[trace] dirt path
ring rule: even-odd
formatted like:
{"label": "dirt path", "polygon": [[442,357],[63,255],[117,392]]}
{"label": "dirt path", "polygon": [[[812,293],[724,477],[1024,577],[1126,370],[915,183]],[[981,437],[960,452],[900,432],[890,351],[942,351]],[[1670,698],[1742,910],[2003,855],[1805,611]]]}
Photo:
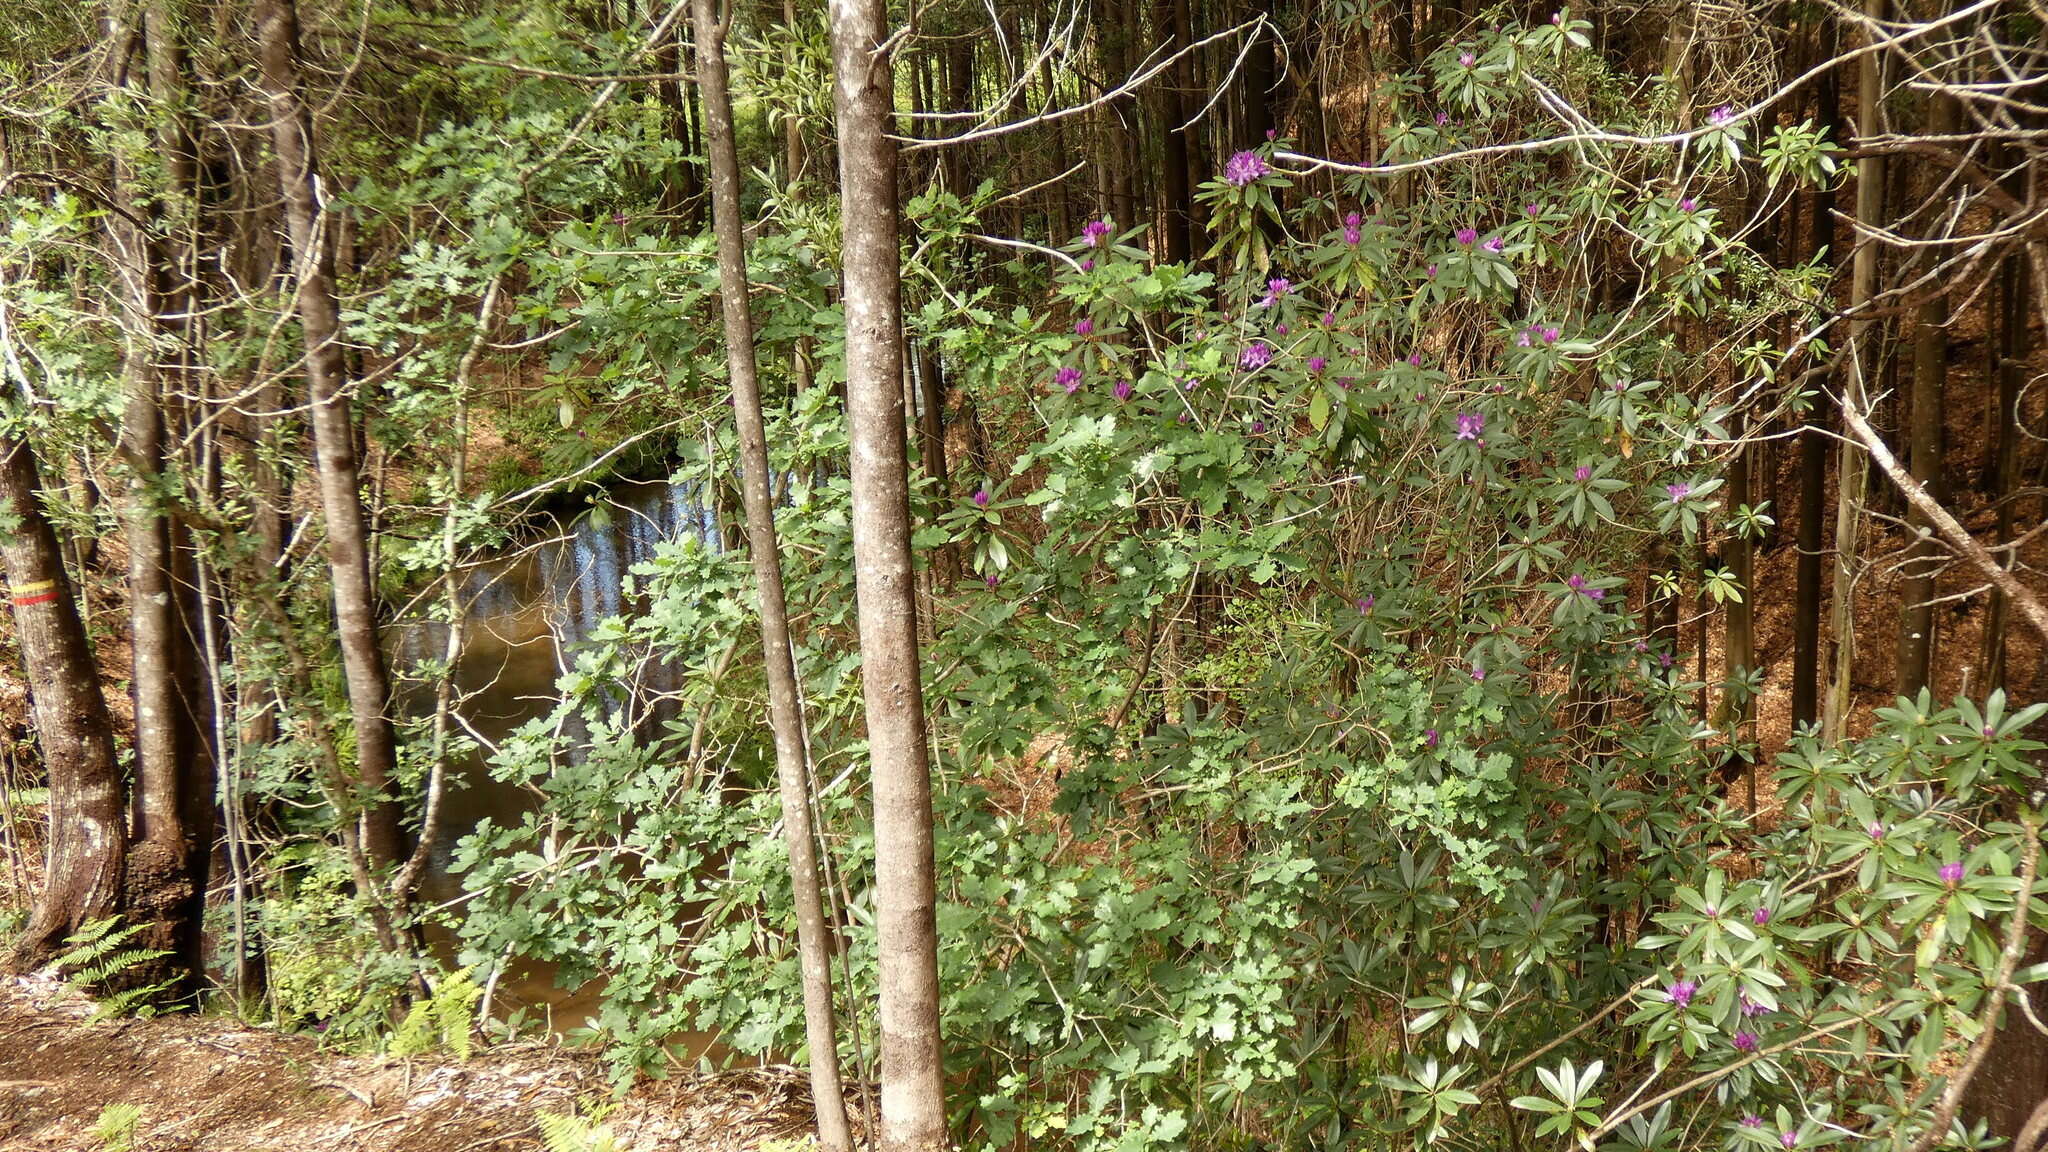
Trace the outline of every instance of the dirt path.
{"label": "dirt path", "polygon": [[[219,1018],[182,1016],[90,1022],[92,1003],[47,977],[0,978],[0,1152],[108,1152],[121,1147],[96,1132],[109,1103],[138,1106],[129,1152],[529,1152],[543,1147],[537,1113],[599,1108],[611,1101],[601,1066],[592,1058],[540,1045],[485,1050],[464,1063],[445,1059],[391,1060],[324,1053],[312,1037],[278,1033]],[[678,1078],[640,1085],[604,1119],[623,1152],[736,1152],[807,1135],[808,1105],[801,1076],[785,1066]]]}

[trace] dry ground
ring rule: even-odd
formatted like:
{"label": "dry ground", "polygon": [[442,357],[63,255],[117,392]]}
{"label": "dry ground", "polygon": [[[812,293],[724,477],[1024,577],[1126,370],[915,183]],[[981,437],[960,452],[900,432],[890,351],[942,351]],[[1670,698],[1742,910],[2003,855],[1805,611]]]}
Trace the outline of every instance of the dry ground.
{"label": "dry ground", "polygon": [[[469,1060],[356,1058],[322,1050],[315,1038],[250,1027],[225,1017],[187,1016],[91,1021],[92,1003],[49,976],[0,978],[0,1152],[109,1152],[96,1130],[106,1105],[123,1102],[141,1107],[131,1152],[522,1152],[543,1148],[536,1114],[604,1106],[611,1101],[602,1067],[588,1056],[538,1044],[486,1050]],[[679,1077],[636,1087],[605,1119],[621,1148],[639,1152],[742,1152],[771,1141],[802,1140],[808,1132],[808,1096],[801,1076],[786,1066]]]}

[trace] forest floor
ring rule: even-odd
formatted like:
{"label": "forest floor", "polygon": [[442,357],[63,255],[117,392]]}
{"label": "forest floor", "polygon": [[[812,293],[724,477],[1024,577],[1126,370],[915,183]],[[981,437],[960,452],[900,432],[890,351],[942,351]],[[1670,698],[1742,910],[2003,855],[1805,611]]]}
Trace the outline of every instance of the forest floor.
{"label": "forest floor", "polygon": [[[595,1058],[542,1043],[484,1049],[470,1059],[357,1057],[323,1050],[315,1037],[252,1027],[226,1017],[184,1015],[93,1021],[94,1003],[48,975],[0,978],[0,1152],[526,1152],[543,1148],[540,1113],[601,1115],[619,1152],[740,1152],[772,1144],[801,1148],[810,1128],[808,1096],[802,1075],[785,1066],[685,1075],[640,1085],[614,1105],[601,1064]],[[101,1131],[110,1104],[139,1107],[129,1139]]]}

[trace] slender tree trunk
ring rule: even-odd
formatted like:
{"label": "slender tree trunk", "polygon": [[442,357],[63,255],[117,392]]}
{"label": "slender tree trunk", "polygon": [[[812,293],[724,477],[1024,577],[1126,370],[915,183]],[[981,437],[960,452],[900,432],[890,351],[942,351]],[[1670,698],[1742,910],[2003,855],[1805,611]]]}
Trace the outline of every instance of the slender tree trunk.
{"label": "slender tree trunk", "polygon": [[[1868,466],[1867,455],[1845,441],[1839,453],[1835,554],[1830,627],[1833,656],[1831,678],[1823,712],[1823,737],[1829,744],[1841,739],[1853,692],[1855,652],[1853,601],[1859,535]],[[1854,408],[1864,408],[1871,362],[1881,353],[1879,342],[1871,339],[1872,322],[1859,314],[1851,323],[1845,389]],[[1883,78],[1877,53],[1859,56],[1857,136],[1868,139],[1880,131]],[[1884,210],[1885,159],[1874,151],[1857,160],[1856,218],[1870,223],[1880,220]],[[1852,264],[1851,309],[1866,308],[1876,292],[1878,245],[1865,239],[1857,245]],[[1886,0],[1865,0],[1865,14],[1878,21],[1885,17]]]}
{"label": "slender tree trunk", "polygon": [[[1998,411],[1994,424],[1994,482],[1992,494],[1997,506],[1993,544],[2004,545],[2014,537],[2019,472],[2018,405],[2023,381],[2021,359],[2028,333],[2028,310],[2024,307],[2029,274],[2023,257],[2009,257],[2001,273],[2002,295],[1997,339],[1996,400]],[[2011,605],[2004,591],[1994,588],[1985,626],[1983,645],[1984,689],[1986,693],[2006,687],[2007,633]],[[2002,563],[2011,568],[2015,557],[2005,554]]]}
{"label": "slender tree trunk", "polygon": [[[1809,412],[1799,438],[1799,500],[1794,617],[1794,664],[1790,689],[1793,726],[1812,725],[1820,719],[1820,669],[1822,605],[1823,525],[1829,440],[1824,429],[1829,409],[1818,405]],[[1824,252],[1831,261],[1835,258],[1834,193],[1832,186],[1823,185],[1812,198],[1807,253],[1810,259]],[[1840,68],[1830,68],[1821,78],[1817,90],[1818,118],[1832,139],[1840,136]],[[1816,34],[1821,40],[1815,51],[1832,59],[1840,40],[1833,20],[1823,20]]]}
{"label": "slender tree trunk", "polygon": [[298,288],[297,303],[304,341],[316,474],[325,528],[339,638],[356,738],[356,776],[365,796],[363,847],[374,866],[394,865],[403,855],[398,805],[391,791],[396,764],[394,735],[388,713],[389,685],[378,633],[351,413],[342,355],[339,310],[334,292],[332,250],[322,225],[311,115],[298,97],[298,31],[294,0],[257,0],[262,85],[270,106],[272,132]]}
{"label": "slender tree trunk", "polygon": [[[1916,314],[1907,445],[1911,474],[1924,484],[1937,485],[1942,472],[1942,410],[1949,349],[1946,329],[1948,302],[1946,294],[1936,294],[1921,304]],[[1929,684],[1935,644],[1936,615],[1931,601],[1936,593],[1936,573],[1945,554],[1925,519],[1909,508],[1908,529],[1920,536],[1909,544],[1900,579],[1901,609],[1895,670],[1897,693],[1912,697]],[[1927,130],[1932,137],[1946,136],[1956,129],[1959,111],[1954,99],[1938,94],[1931,97]]]}
{"label": "slender tree trunk", "polygon": [[882,0],[831,0],[830,19],[843,212],[843,272],[858,623],[874,801],[882,1089],[880,1147],[885,1152],[934,1152],[948,1145],[939,1025],[932,800],[917,638],[914,570],[911,553],[905,414],[902,409],[899,221],[894,145],[889,139],[891,78],[886,7]]}
{"label": "slender tree trunk", "polygon": [[[1193,250],[1192,193],[1189,130],[1182,127],[1188,117],[1187,89],[1193,61],[1184,58],[1176,61],[1155,83],[1159,137],[1162,143],[1161,191],[1164,227],[1162,250],[1165,263],[1182,263],[1190,260]],[[1155,10],[1155,34],[1164,38],[1163,52],[1168,55],[1178,54],[1187,46],[1185,0],[1159,0]]]}
{"label": "slender tree trunk", "polygon": [[826,1152],[849,1152],[853,1144],[844,1104],[831,982],[831,939],[826,921],[812,819],[808,767],[772,503],[771,474],[758,380],[740,193],[740,179],[723,42],[714,0],[691,0],[697,45],[699,90],[703,105],[729,372],[738,432],[749,547],[759,591],[762,642],[783,819],[795,900],[812,1094],[820,1142]]}
{"label": "slender tree trunk", "polygon": [[122,790],[112,724],[56,536],[43,513],[36,464],[25,440],[0,434],[0,513],[10,524],[0,535],[0,564],[5,564],[16,641],[22,654],[38,742],[50,789],[45,881],[24,932],[7,958],[10,967],[28,971],[60,954],[66,938],[87,923],[119,913],[125,877],[125,833]]}

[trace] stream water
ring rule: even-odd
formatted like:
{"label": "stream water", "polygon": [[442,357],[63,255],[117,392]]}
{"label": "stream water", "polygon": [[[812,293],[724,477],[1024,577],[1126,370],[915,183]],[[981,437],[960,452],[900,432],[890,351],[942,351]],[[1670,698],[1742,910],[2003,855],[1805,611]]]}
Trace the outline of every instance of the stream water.
{"label": "stream water", "polygon": [[[537,802],[534,793],[492,778],[485,765],[486,752],[529,721],[551,714],[559,698],[555,685],[579,645],[587,643],[605,618],[633,612],[622,585],[633,566],[651,559],[660,543],[695,536],[715,548],[720,542],[716,518],[690,487],[666,482],[626,482],[611,488],[594,512],[582,514],[550,534],[474,568],[464,577],[462,595],[466,607],[463,649],[450,674],[458,723],[487,751],[452,763],[444,803],[445,831],[422,888],[437,904],[460,896],[460,878],[449,872],[453,843],[488,818],[500,824],[515,822]],[[515,963],[501,979],[495,1003],[497,1014],[527,1006],[557,1032],[584,1024],[595,1009],[596,987],[562,988],[545,966]],[[427,621],[402,630],[394,638],[395,665],[403,670],[445,656],[448,625]],[[397,706],[414,716],[432,715],[437,685],[412,676],[401,691]],[[650,661],[646,686],[652,700],[677,687],[672,669]],[[678,1037],[694,1057],[710,1046],[709,1037]]]}

